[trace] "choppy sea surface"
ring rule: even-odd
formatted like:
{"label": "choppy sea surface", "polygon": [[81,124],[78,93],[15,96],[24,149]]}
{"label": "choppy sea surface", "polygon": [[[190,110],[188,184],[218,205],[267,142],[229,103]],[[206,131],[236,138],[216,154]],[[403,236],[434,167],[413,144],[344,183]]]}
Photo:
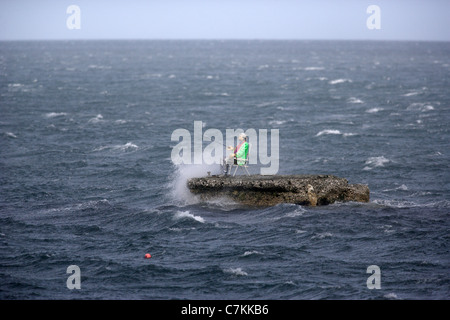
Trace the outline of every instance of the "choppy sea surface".
{"label": "choppy sea surface", "polygon": [[[0,43],[0,299],[449,299],[450,159],[450,43],[426,42],[298,41],[21,41]],[[187,191],[186,179],[219,170],[217,165],[176,165],[171,161],[172,133],[180,127],[194,133],[194,121],[202,121],[204,131],[213,128],[225,133],[226,129],[279,129],[279,174],[331,174],[370,186],[370,203],[339,203],[315,208],[284,203],[270,208],[247,208],[225,199],[202,203]],[[72,265],[79,266],[81,289],[69,289],[67,268]],[[374,265],[380,268],[380,289],[368,289],[368,267]],[[259,173],[259,164],[250,167],[251,173]]]}

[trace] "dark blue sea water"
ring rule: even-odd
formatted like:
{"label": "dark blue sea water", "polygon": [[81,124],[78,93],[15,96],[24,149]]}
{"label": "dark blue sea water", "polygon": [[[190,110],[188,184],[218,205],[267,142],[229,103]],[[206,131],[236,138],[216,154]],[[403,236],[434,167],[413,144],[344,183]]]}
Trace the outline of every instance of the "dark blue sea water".
{"label": "dark blue sea water", "polygon": [[[288,41],[27,41],[0,43],[0,299],[449,299],[450,159],[450,43],[410,42]],[[349,183],[367,183],[371,191],[371,203],[338,203],[320,208],[287,204],[258,209],[243,207],[223,198],[202,204],[186,188],[187,178],[216,171],[217,166],[176,166],[171,162],[172,131],[182,127],[193,133],[195,121],[202,121],[204,130],[215,128],[224,132],[228,128],[280,129],[279,174],[331,174],[349,179]],[[381,289],[367,289],[368,266],[379,266]],[[79,266],[81,289],[67,289],[69,265]],[[249,170],[259,174],[259,164]]]}

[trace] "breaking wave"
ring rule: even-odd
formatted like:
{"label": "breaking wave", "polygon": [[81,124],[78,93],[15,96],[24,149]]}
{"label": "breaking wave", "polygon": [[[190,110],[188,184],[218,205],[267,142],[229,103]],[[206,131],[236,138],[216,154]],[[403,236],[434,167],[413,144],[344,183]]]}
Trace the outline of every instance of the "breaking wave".
{"label": "breaking wave", "polygon": [[45,117],[46,116],[48,118],[52,118],[56,117],[65,116],[68,114],[64,112],[49,112],[51,113],[46,113]]}
{"label": "breaking wave", "polygon": [[200,216],[196,216],[192,214],[188,211],[179,211],[175,214],[174,218],[177,220],[182,219],[192,219],[201,223],[203,223],[205,222],[203,218]]}
{"label": "breaking wave", "polygon": [[318,136],[327,135],[341,135],[345,137],[357,135],[354,133],[343,133],[339,130],[333,129],[326,129],[321,131],[316,134],[317,138]]}
{"label": "breaking wave", "polygon": [[370,113],[376,113],[385,109],[381,108],[372,108],[370,109],[369,109],[365,112]]}
{"label": "breaking wave", "polygon": [[328,129],[324,129],[326,130],[323,130],[316,134],[316,136],[320,136],[326,134],[333,134],[338,135],[342,133],[338,130]]}
{"label": "breaking wave", "polygon": [[383,156],[379,156],[377,157],[370,157],[366,160],[365,164],[367,165],[362,169],[365,170],[371,170],[377,167],[384,167],[385,164],[390,162],[391,161]]}
{"label": "breaking wave", "polygon": [[103,116],[100,114],[99,113],[96,117],[92,118],[87,122],[91,123],[97,123],[103,121]]}
{"label": "breaking wave", "polygon": [[200,202],[199,198],[190,192],[187,186],[187,181],[192,178],[203,177],[208,175],[208,171],[211,174],[216,174],[220,173],[220,165],[185,165],[181,164],[175,166],[169,183],[168,184],[169,194],[171,198],[177,202],[180,202],[184,204],[194,204]]}
{"label": "breaking wave", "polygon": [[364,102],[364,101],[355,97],[351,97],[348,99],[348,103],[357,104],[363,104]]}
{"label": "breaking wave", "polygon": [[222,270],[226,273],[231,274],[237,276],[247,276],[248,274],[248,273],[244,271],[240,268],[229,268]]}
{"label": "breaking wave", "polygon": [[124,151],[137,150],[139,147],[131,142],[127,142],[126,144],[122,145],[116,145],[104,146],[94,149],[94,151],[110,150],[117,151]]}
{"label": "breaking wave", "polygon": [[350,83],[353,81],[350,79],[340,78],[342,79],[337,79],[329,81],[329,84],[333,85],[343,83]]}

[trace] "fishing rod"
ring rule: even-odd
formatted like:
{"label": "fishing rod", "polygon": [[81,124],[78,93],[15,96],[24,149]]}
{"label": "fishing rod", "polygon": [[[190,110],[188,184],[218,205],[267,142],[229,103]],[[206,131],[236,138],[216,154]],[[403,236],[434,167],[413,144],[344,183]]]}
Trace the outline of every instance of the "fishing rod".
{"label": "fishing rod", "polygon": [[[233,150],[234,148],[235,147],[225,145],[223,142],[221,143],[216,140],[210,142],[215,143],[221,144],[228,150]],[[210,139],[212,136],[209,136]],[[203,141],[202,142],[203,144]]]}

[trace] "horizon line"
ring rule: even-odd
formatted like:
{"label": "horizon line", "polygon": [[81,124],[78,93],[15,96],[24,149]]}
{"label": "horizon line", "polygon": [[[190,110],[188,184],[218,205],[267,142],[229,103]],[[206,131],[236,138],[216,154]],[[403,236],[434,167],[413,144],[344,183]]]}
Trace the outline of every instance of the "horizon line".
{"label": "horizon line", "polygon": [[22,39],[0,39],[0,42],[23,42],[30,41],[28,42],[37,41],[88,41],[326,41],[330,42],[337,41],[371,42],[437,42],[448,43],[450,40],[426,39],[377,39],[357,38],[353,39],[349,38],[334,39],[320,38],[74,38],[70,39],[66,38],[35,38],[37,39],[29,38]]}

